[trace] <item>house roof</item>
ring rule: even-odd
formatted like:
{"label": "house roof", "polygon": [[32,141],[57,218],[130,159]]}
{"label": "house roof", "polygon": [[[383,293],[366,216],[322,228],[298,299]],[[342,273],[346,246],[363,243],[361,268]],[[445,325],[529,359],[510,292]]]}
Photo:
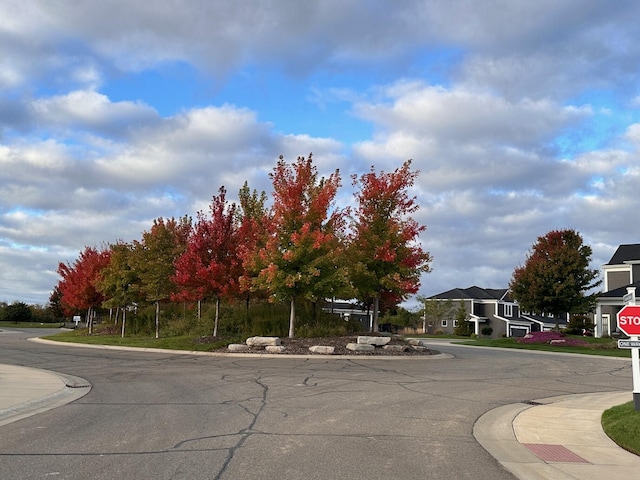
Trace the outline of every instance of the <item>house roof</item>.
{"label": "house roof", "polygon": [[637,291],[640,292],[640,282],[635,282],[635,283],[620,287],[603,293],[599,294],[599,298],[621,298],[627,294],[627,287],[636,287]]}
{"label": "house roof", "polygon": [[606,265],[621,265],[628,261],[636,260],[640,260],[640,244],[625,244],[619,246],[610,260]]}
{"label": "house roof", "polygon": [[445,292],[429,297],[431,299],[440,299],[445,300],[449,299],[454,300],[472,299],[477,300],[501,300],[507,293],[509,289],[487,289],[475,286],[464,288],[465,289],[455,288]]}

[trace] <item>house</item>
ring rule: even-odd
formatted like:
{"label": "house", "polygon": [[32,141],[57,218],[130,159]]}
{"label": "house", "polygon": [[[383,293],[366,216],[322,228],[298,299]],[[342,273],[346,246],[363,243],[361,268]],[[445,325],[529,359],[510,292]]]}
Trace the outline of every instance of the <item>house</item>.
{"label": "house", "polygon": [[594,337],[606,337],[618,332],[616,314],[631,299],[635,300],[635,292],[637,288],[640,293],[640,244],[623,244],[618,247],[608,263],[602,266],[604,291],[598,296],[596,306]]}
{"label": "house", "polygon": [[327,299],[323,307],[323,311],[341,316],[346,321],[355,321],[359,322],[363,331],[370,331],[373,323],[373,312],[364,308],[355,301],[349,301],[334,299]]}
{"label": "house", "polygon": [[[457,288],[429,297],[430,300],[451,300],[454,306],[462,302],[467,313],[467,317],[471,323],[473,332],[478,336],[482,335],[482,330],[486,327],[491,328],[492,332],[490,336],[494,338],[507,337],[521,337],[532,331],[549,331],[556,328],[556,319],[552,316],[539,315],[521,311],[519,305],[511,296],[509,289],[490,289],[473,286],[465,289]],[[448,317],[436,321],[438,325],[426,318],[427,332],[433,333],[439,330],[445,333],[452,333],[456,325],[455,314],[455,307]],[[561,329],[567,326],[568,314],[557,320]]]}

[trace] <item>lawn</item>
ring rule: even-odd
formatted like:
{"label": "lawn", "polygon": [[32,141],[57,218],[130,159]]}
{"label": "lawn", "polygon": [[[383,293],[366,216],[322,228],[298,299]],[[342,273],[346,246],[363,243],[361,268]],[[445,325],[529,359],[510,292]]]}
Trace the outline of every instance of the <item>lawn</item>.
{"label": "lawn", "polygon": [[604,412],[602,416],[602,425],[605,432],[616,444],[636,455],[640,455],[640,412],[635,411],[634,402],[629,402],[624,404],[612,407]]}
{"label": "lawn", "polygon": [[29,322],[21,322],[17,323],[13,322],[0,321],[0,328],[43,328],[56,329],[61,327],[64,323],[51,323]]}

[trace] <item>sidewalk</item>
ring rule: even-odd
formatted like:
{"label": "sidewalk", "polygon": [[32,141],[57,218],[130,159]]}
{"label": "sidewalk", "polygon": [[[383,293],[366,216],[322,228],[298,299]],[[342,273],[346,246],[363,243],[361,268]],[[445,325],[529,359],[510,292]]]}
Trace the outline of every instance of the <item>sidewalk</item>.
{"label": "sidewalk", "polygon": [[604,478],[611,480],[637,478],[640,473],[640,457],[623,450],[607,437],[601,426],[601,415],[607,408],[632,401],[632,392],[613,392],[563,396],[539,400],[530,404],[513,404],[497,408],[480,417],[474,427],[474,435],[481,445],[508,470],[520,479],[535,480],[600,480]]}
{"label": "sidewalk", "polygon": [[58,374],[54,372],[25,367],[0,364],[0,426],[67,404],[83,396],[90,391],[91,385],[82,378]]}

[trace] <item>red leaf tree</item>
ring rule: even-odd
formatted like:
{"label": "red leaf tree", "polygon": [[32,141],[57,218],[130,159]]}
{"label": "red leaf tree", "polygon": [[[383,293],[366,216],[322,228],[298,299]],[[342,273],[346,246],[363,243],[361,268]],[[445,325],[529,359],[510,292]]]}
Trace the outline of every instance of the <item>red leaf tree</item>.
{"label": "red leaf tree", "polygon": [[409,294],[415,293],[419,290],[421,273],[429,271],[430,254],[422,249],[418,241],[419,234],[427,228],[418,224],[411,216],[418,208],[415,197],[410,197],[409,192],[419,172],[410,170],[412,160],[408,160],[401,167],[390,173],[371,171],[359,177],[353,174],[352,179],[356,192],[357,207],[351,225],[352,230],[349,241],[350,277],[358,299],[367,305],[373,304],[373,331],[378,331],[380,298],[393,298],[399,301],[406,299]]}
{"label": "red leaf tree", "polygon": [[274,298],[290,302],[289,338],[294,338],[296,299],[301,296],[313,301],[333,295],[347,280],[341,262],[341,248],[338,235],[343,228],[344,215],[332,207],[340,182],[340,176],[337,170],[327,178],[318,179],[317,169],[313,166],[311,153],[308,158],[298,157],[295,163],[287,164],[281,155],[270,177],[273,185],[273,200],[268,227],[269,231],[265,248],[259,251],[259,262],[264,266],[256,279],[256,285],[271,292]]}
{"label": "red leaf tree", "polygon": [[73,264],[65,263],[60,263],[57,270],[58,274],[62,277],[57,286],[61,296],[60,301],[66,313],[86,311],[86,319],[90,334],[92,333],[93,315],[94,308],[99,307],[105,298],[97,288],[100,278],[100,272],[109,265],[110,255],[110,250],[101,250],[91,247],[86,247]]}
{"label": "red leaf tree", "polygon": [[213,297],[216,301],[216,307],[213,336],[217,338],[220,302],[221,298],[235,295],[239,290],[239,280],[242,273],[242,265],[240,260],[236,220],[236,203],[227,204],[225,187],[221,187],[218,195],[213,197],[210,207],[210,219],[202,212],[198,212],[198,219],[189,238],[186,250],[175,262],[176,271],[173,280],[182,293],[183,298],[189,298],[193,300],[200,300]]}

